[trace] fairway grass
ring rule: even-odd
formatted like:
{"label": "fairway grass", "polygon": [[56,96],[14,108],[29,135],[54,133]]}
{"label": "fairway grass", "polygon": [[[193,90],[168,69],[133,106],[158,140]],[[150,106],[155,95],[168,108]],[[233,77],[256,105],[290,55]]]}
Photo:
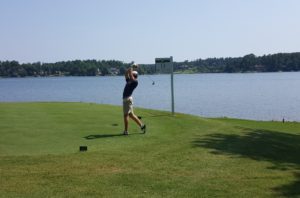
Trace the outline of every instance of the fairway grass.
{"label": "fairway grass", "polygon": [[[147,125],[147,134],[141,134],[140,130],[131,120],[128,137],[121,135],[123,128],[122,108],[117,106],[82,103],[0,103],[0,197],[182,197],[300,197],[300,123],[290,122],[285,123],[277,122],[254,121],[220,118],[203,118],[191,115],[179,114],[172,116],[167,112],[142,109],[134,110]],[[88,146],[88,152],[79,152],[79,146]]]}

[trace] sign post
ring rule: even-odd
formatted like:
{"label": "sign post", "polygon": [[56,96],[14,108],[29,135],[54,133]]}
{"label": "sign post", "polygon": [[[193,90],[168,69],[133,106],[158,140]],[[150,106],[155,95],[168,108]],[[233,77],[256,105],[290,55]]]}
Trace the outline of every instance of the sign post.
{"label": "sign post", "polygon": [[175,112],[174,97],[174,85],[173,80],[174,82],[173,67],[173,58],[172,56],[168,58],[155,58],[155,65],[156,73],[164,73],[171,74],[171,106],[172,114],[173,116]]}

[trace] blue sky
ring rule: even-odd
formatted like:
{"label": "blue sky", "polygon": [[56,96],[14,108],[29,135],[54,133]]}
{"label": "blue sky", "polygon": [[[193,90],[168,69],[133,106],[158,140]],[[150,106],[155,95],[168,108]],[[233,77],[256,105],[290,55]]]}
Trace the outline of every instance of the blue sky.
{"label": "blue sky", "polygon": [[20,62],[51,62],[81,59],[109,60],[113,59],[127,62],[134,61],[138,63],[153,63],[155,58],[173,56],[175,61],[192,60],[211,57],[234,57],[243,56],[250,53],[261,55],[282,52],[300,52],[300,11],[300,1],[296,0],[25,0],[0,0],[0,60],[16,60]]}

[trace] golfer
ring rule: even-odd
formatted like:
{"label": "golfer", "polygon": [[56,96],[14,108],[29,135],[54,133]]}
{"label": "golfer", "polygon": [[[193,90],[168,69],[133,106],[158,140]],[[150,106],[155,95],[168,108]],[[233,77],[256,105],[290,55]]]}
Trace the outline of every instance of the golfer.
{"label": "golfer", "polygon": [[134,114],[133,109],[133,99],[132,94],[134,90],[138,85],[138,79],[137,81],[138,76],[138,72],[133,70],[138,68],[138,64],[134,64],[125,72],[125,76],[126,84],[124,88],[123,95],[123,105],[124,125],[124,135],[128,135],[128,125],[129,117],[137,123],[141,129],[143,133],[146,133],[146,125],[142,123],[140,119]]}

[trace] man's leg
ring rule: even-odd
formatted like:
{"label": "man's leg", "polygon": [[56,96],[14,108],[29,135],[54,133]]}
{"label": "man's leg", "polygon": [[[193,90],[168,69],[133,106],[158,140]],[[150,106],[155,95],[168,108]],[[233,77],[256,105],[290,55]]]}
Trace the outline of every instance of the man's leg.
{"label": "man's leg", "polygon": [[123,111],[124,127],[124,131],[123,133],[124,135],[128,135],[129,115],[130,110],[130,106],[131,102],[128,100],[123,99]]}
{"label": "man's leg", "polygon": [[130,118],[133,119],[141,128],[143,125],[143,124],[134,113],[130,112],[132,113],[129,113]]}
{"label": "man's leg", "polygon": [[124,114],[124,134],[127,135],[128,133],[128,127],[129,115],[128,114]]}
{"label": "man's leg", "polygon": [[137,117],[133,112],[129,114],[130,118],[134,120],[140,127],[143,133],[145,134],[146,132],[146,125],[142,123],[138,117]]}

